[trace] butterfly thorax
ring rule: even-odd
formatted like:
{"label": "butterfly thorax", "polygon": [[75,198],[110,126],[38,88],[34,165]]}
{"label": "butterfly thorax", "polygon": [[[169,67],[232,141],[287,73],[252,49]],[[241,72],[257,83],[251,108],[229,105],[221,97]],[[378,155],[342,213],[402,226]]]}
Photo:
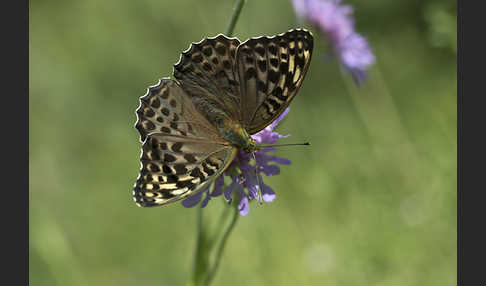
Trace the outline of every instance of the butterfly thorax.
{"label": "butterfly thorax", "polygon": [[196,107],[219,131],[222,137],[232,145],[248,153],[255,152],[259,149],[258,148],[256,141],[252,139],[242,124],[241,124],[226,112],[219,103],[205,100],[198,100]]}
{"label": "butterfly thorax", "polygon": [[248,153],[255,152],[259,149],[256,142],[253,138],[251,138],[243,126],[239,123],[232,120],[228,118],[223,118],[214,123],[217,127],[221,133],[222,136],[233,145],[238,148]]}

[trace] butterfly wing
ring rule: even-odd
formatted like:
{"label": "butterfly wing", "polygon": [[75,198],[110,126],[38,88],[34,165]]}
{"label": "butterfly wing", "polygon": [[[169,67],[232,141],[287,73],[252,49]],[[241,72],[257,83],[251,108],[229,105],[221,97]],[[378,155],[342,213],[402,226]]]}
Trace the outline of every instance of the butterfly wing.
{"label": "butterfly wing", "polygon": [[141,160],[141,170],[134,187],[133,194],[135,202],[140,206],[152,206],[161,205],[176,201],[197,193],[207,186],[227,168],[235,156],[237,149],[229,144],[214,126],[211,117],[214,113],[225,114],[229,120],[242,123],[251,135],[264,128],[283,112],[297,92],[309,67],[313,44],[312,34],[305,30],[292,30],[279,36],[254,38],[240,44],[238,40],[220,35],[191,44],[190,48],[182,54],[180,61],[174,67],[174,75],[177,80],[163,79],[157,85],[150,88],[146,95],[142,97],[140,106],[137,110],[137,121],[136,126],[143,144]]}
{"label": "butterfly wing", "polygon": [[150,87],[146,95],[140,98],[140,106],[137,110],[137,119],[136,127],[140,134],[142,143],[141,169],[133,190],[134,199],[137,205],[144,207],[162,205],[176,201],[197,193],[202,190],[224,171],[231,162],[236,154],[236,149],[223,140],[215,128],[204,118],[197,111],[191,101],[182,89],[176,82],[169,79],[162,79],[156,86]]}
{"label": "butterfly wing", "polygon": [[312,54],[313,44],[313,37],[309,31],[302,29],[296,29],[271,37],[262,37],[249,39],[239,45],[236,54],[236,69],[239,76],[241,100],[242,121],[249,134],[254,134],[263,129],[280,115],[294,98],[301,85],[309,66]]}
{"label": "butterfly wing", "polygon": [[[200,105],[207,106],[208,101],[212,107],[223,111],[231,118],[239,121],[241,117],[240,110],[239,79],[235,72],[235,68],[236,49],[240,43],[238,39],[234,38],[228,38],[221,34],[212,38],[206,38],[197,43],[192,43],[188,50],[184,51],[181,56],[179,62],[174,65],[174,77],[180,82],[181,86],[191,99],[202,114],[206,116],[208,111]],[[198,104],[198,102],[203,102],[203,104]]]}

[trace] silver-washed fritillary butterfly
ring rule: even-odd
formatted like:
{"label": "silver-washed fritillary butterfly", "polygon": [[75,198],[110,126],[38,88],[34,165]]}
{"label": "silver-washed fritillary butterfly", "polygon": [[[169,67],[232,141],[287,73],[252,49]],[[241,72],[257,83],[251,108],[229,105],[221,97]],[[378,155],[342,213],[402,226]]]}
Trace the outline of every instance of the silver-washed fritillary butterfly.
{"label": "silver-washed fritillary butterfly", "polygon": [[311,33],[304,29],[296,29],[271,37],[252,38],[242,43],[236,38],[229,38],[221,34],[190,45],[189,49],[183,52],[179,61],[174,66],[173,74],[176,79],[162,78],[157,85],[149,87],[147,92],[140,100],[140,105],[136,112],[138,119],[135,126],[139,132],[142,143],[141,169],[133,190],[133,196],[137,206],[146,207],[168,204],[195,194],[204,189],[229,166],[239,149],[249,152],[256,152],[259,147],[250,136],[262,130],[280,115],[294,98],[302,83],[310,63],[313,46],[313,38]]}

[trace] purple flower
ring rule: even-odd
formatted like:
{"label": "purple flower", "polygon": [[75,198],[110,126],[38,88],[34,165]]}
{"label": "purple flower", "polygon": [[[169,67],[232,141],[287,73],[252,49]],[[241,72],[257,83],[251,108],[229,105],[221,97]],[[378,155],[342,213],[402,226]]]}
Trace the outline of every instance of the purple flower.
{"label": "purple flower", "polygon": [[[225,172],[214,181],[213,191],[210,193],[210,186],[197,194],[187,198],[182,201],[182,205],[187,208],[195,206],[202,200],[201,207],[204,208],[208,203],[211,198],[224,194],[224,198],[231,203],[236,195],[238,199],[238,208],[241,216],[246,216],[249,212],[251,199],[260,201],[259,192],[261,192],[261,199],[265,202],[272,202],[276,197],[275,192],[267,185],[263,183],[261,173],[267,176],[279,175],[280,171],[280,167],[275,164],[288,165],[291,163],[288,159],[272,155],[268,155],[267,153],[276,151],[274,147],[265,147],[255,153],[256,162],[251,163],[253,155],[240,150],[233,161]],[[278,139],[290,136],[290,134],[285,135],[281,135],[273,131],[276,125],[289,113],[288,107],[277,119],[264,129],[251,136],[259,144],[274,144]],[[223,190],[225,175],[231,178],[231,183],[227,188]]]}
{"label": "purple flower", "polygon": [[365,38],[354,31],[353,8],[349,5],[342,5],[340,0],[292,0],[293,7],[299,18],[306,19],[309,23],[318,28],[321,32],[327,36],[333,48],[333,52],[347,71],[352,75],[355,82],[359,85],[363,82],[366,77],[367,68],[374,63],[375,58]]}

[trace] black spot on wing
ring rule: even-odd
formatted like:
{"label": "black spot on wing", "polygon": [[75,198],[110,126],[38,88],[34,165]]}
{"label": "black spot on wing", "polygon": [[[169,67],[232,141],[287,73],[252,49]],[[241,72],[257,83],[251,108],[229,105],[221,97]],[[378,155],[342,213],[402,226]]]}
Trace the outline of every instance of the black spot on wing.
{"label": "black spot on wing", "polygon": [[187,173],[188,171],[184,164],[176,164],[173,166],[175,171],[176,171],[176,175],[179,175]]}
{"label": "black spot on wing", "polygon": [[256,77],[257,74],[254,68],[252,67],[251,67],[247,69],[245,75],[246,80],[248,80],[254,77]]}
{"label": "black spot on wing", "polygon": [[210,176],[214,174],[216,172],[213,169],[209,168],[207,164],[204,161],[202,164],[203,167],[203,171]]}
{"label": "black spot on wing", "polygon": [[258,80],[257,85],[257,89],[261,92],[265,93],[267,91],[267,87],[266,83],[260,80]]}
{"label": "black spot on wing", "polygon": [[278,87],[276,87],[273,93],[274,96],[283,101],[284,101],[287,99],[284,95],[283,97],[283,92],[282,88]]}
{"label": "black spot on wing", "polygon": [[195,178],[200,178],[201,180],[201,181],[205,179],[205,175],[201,172],[199,168],[195,168],[191,171],[190,175]]}
{"label": "black spot on wing", "polygon": [[209,46],[205,46],[202,51],[204,54],[205,55],[208,57],[212,55],[212,51],[213,52],[211,47]]}
{"label": "black spot on wing", "polygon": [[279,73],[272,70],[269,70],[268,74],[268,78],[272,83],[276,84],[278,82],[279,78]]}
{"label": "black spot on wing", "polygon": [[258,65],[259,69],[263,72],[266,72],[267,67],[267,63],[266,60],[260,60],[258,61]]}
{"label": "black spot on wing", "polygon": [[265,54],[265,48],[262,46],[257,46],[255,49],[255,50],[262,58]]}
{"label": "black spot on wing", "polygon": [[156,98],[153,98],[150,104],[153,108],[159,108],[161,104],[159,99],[155,97]]}
{"label": "black spot on wing", "polygon": [[165,165],[163,165],[162,169],[165,174],[172,174],[172,170],[169,166]]}
{"label": "black spot on wing", "polygon": [[147,164],[147,169],[151,172],[160,172],[160,169],[158,165],[154,164]]}
{"label": "black spot on wing", "polygon": [[180,188],[188,187],[189,188],[195,184],[190,181],[192,180],[187,180],[185,181],[178,181],[176,184],[177,187]]}
{"label": "black spot on wing", "polygon": [[178,177],[176,175],[172,174],[168,176],[167,177],[167,182],[168,184],[175,183],[178,181]]}
{"label": "black spot on wing", "polygon": [[162,114],[166,115],[164,116],[169,116],[170,112],[168,108],[165,107],[161,109]]}
{"label": "black spot on wing", "polygon": [[192,60],[196,63],[201,63],[203,60],[203,58],[201,54],[197,53],[196,53],[192,56]]}
{"label": "black spot on wing", "polygon": [[170,128],[164,126],[160,128],[162,129],[161,130],[162,132],[170,134],[171,132]]}
{"label": "black spot on wing", "polygon": [[194,155],[190,154],[185,154],[184,157],[185,160],[190,163],[194,163],[197,162],[197,161]]}
{"label": "black spot on wing", "polygon": [[179,142],[177,142],[173,144],[171,150],[172,148],[172,151],[176,152],[180,152],[183,145],[183,143]]}
{"label": "black spot on wing", "polygon": [[270,63],[273,67],[277,68],[279,63],[279,60],[276,58],[271,58],[270,61]]}
{"label": "black spot on wing", "polygon": [[170,163],[176,161],[176,160],[175,156],[171,155],[172,154],[165,153],[164,156],[164,161]]}
{"label": "black spot on wing", "polygon": [[268,51],[273,55],[277,55],[277,47],[274,45],[269,45],[268,47]]}
{"label": "black spot on wing", "polygon": [[167,199],[169,199],[174,197],[177,195],[175,195],[170,192],[166,191],[167,192],[161,192],[162,198]]}

